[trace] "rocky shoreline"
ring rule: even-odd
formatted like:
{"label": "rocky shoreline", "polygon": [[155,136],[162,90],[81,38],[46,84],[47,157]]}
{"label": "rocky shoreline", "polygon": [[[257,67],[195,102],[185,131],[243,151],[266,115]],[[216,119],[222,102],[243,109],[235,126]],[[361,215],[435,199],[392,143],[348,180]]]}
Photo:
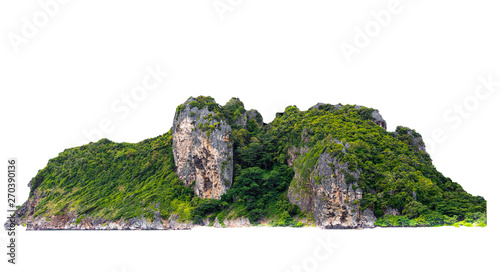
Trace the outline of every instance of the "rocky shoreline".
{"label": "rocky shoreline", "polygon": [[[61,215],[48,217],[40,216],[34,219],[20,219],[16,216],[14,225],[21,226],[25,226],[29,231],[46,230],[189,230],[196,227],[207,226],[211,226],[216,228],[231,227],[248,227],[253,226],[247,218],[238,218],[229,220],[227,219],[223,220],[223,224],[220,224],[217,217],[211,225],[209,219],[205,219],[201,224],[195,224],[191,222],[183,222],[179,221],[177,216],[171,215],[168,220],[163,219],[155,215],[154,221],[148,220],[144,217],[138,218],[133,218],[126,220],[122,219],[117,221],[111,221],[98,218],[88,218],[83,216],[77,217],[75,214],[71,213],[67,215]],[[4,225],[5,230],[12,226],[9,219]]]}

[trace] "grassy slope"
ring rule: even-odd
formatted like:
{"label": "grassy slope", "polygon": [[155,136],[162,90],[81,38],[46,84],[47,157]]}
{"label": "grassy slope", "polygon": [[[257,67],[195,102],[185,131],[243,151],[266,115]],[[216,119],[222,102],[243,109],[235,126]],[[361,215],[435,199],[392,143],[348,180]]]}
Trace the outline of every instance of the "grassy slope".
{"label": "grassy slope", "polygon": [[182,219],[189,219],[192,208],[191,201],[194,195],[192,189],[185,187],[175,174],[172,150],[172,140],[171,131],[155,138],[148,139],[136,144],[122,143],[115,143],[105,139],[84,146],[68,149],[61,153],[55,158],[50,160],[47,166],[39,172],[32,182],[31,195],[36,191],[45,194],[43,200],[37,207],[35,215],[44,215],[62,213],[72,211],[90,216],[116,220],[121,218],[125,219],[144,214],[147,218],[152,218],[155,205],[159,205],[162,216],[167,217],[172,211],[180,214]]}

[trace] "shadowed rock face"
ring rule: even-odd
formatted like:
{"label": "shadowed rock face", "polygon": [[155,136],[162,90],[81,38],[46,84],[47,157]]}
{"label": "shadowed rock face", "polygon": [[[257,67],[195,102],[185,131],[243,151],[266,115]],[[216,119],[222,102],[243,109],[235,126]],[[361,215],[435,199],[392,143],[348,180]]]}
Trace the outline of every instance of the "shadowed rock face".
{"label": "shadowed rock face", "polygon": [[387,124],[385,120],[377,110],[374,110],[372,113],[372,120],[378,125],[386,130],[387,130]]}
{"label": "shadowed rock face", "polygon": [[294,185],[291,185],[288,192],[288,197],[291,203],[296,204],[303,210],[310,212],[314,215],[316,225],[323,228],[367,228],[374,227],[375,217],[371,210],[360,211],[360,203],[363,193],[361,189],[357,188],[357,180],[360,175],[359,170],[349,171],[347,163],[341,163],[335,158],[333,154],[325,153],[320,155],[317,163],[313,168],[309,176],[304,177],[295,169]]}
{"label": "shadowed rock face", "polygon": [[231,127],[223,120],[215,118],[216,114],[206,108],[202,109],[189,106],[190,99],[185,104],[185,108],[176,115],[173,124],[173,152],[177,174],[186,186],[193,186],[196,195],[203,198],[219,199],[230,187],[232,183],[233,163],[232,161],[233,151],[229,138],[231,131]]}
{"label": "shadowed rock face", "polygon": [[[243,126],[241,127],[246,127],[248,122],[249,121],[253,119],[255,120],[259,127],[262,127],[263,124],[261,115],[256,110],[252,109],[251,109],[241,116],[240,119],[237,124]],[[260,119],[259,117],[260,115]]]}

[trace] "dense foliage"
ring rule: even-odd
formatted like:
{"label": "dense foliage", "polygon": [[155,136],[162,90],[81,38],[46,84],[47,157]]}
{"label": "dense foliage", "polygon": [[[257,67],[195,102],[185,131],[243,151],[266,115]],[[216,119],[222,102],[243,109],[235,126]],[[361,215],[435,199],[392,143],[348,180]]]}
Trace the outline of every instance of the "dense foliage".
{"label": "dense foliage", "polygon": [[[315,165],[320,155],[325,152],[333,152],[335,156],[348,164],[350,170],[359,169],[362,175],[357,182],[363,193],[361,209],[371,208],[377,217],[381,217],[388,208],[396,209],[401,215],[411,219],[419,219],[423,223],[415,225],[438,225],[454,223],[486,212],[486,202],[483,198],[470,195],[458,184],[445,177],[435,169],[429,155],[417,147],[424,145],[419,134],[407,128],[400,127],[392,134],[371,121],[372,110],[364,107],[358,108],[349,105],[338,107],[330,105],[321,105],[302,112],[293,106],[288,107],[283,115],[277,117],[271,124],[270,132],[277,140],[276,153],[286,154],[286,150],[292,146],[309,148],[310,152],[298,158],[298,171],[310,171],[312,166]],[[349,144],[347,148],[334,140]]]}
{"label": "dense foliage", "polygon": [[94,217],[100,217],[115,220],[122,218],[126,219],[138,216],[144,215],[148,218],[153,218],[153,212],[160,211],[162,216],[166,217],[173,212],[179,215],[183,219],[187,220],[191,218],[194,194],[193,190],[184,186],[177,176],[174,170],[174,161],[172,151],[172,136],[170,131],[164,135],[135,144],[121,143],[115,143],[105,139],[84,146],[68,149],[49,161],[48,165],[38,173],[32,182],[31,195],[36,191],[45,196],[37,206],[35,215],[62,214],[72,211]]}
{"label": "dense foliage", "polygon": [[262,117],[257,112],[256,119],[249,119],[244,126],[240,119],[245,112],[243,103],[237,99],[233,98],[225,105],[221,107],[221,118],[230,124],[232,128],[231,141],[233,145],[234,181],[232,186],[226,194],[222,196],[220,201],[214,200],[205,200],[195,207],[195,220],[199,221],[204,217],[211,214],[212,218],[234,218],[242,216],[249,218],[250,222],[255,223],[263,219],[268,219],[271,225],[284,226],[300,226],[303,224],[291,217],[303,218],[311,215],[301,212],[297,205],[293,205],[287,200],[286,192],[293,177],[293,170],[286,165],[284,160],[278,160],[278,154],[272,153],[275,143],[268,133],[267,127],[261,127],[257,124],[262,122]]}
{"label": "dense foliage", "polygon": [[[482,197],[470,195],[458,184],[445,177],[435,169],[428,154],[422,150],[423,143],[419,134],[408,128],[400,127],[394,132],[388,132],[373,122],[371,108],[323,104],[303,112],[294,106],[290,106],[270,123],[262,125],[262,117],[257,112],[256,119],[246,120],[243,116],[246,112],[242,102],[233,98],[225,106],[219,106],[211,97],[196,97],[177,107],[176,115],[186,107],[207,108],[215,114],[208,117],[226,121],[233,128],[230,139],[233,146],[234,177],[233,185],[220,200],[197,198],[191,188],[185,187],[176,175],[172,151],[172,132],[134,144],[116,143],[103,139],[98,142],[66,150],[50,161],[32,181],[31,194],[42,194],[43,198],[37,206],[35,215],[46,215],[67,213],[73,211],[80,215],[116,220],[143,216],[152,220],[154,212],[159,212],[164,219],[175,213],[181,220],[199,222],[208,217],[213,224],[216,217],[222,225],[224,218],[248,217],[252,223],[265,221],[272,225],[287,226],[301,226],[303,219],[311,220],[311,214],[302,211],[287,199],[288,186],[299,186],[294,179],[294,170],[287,165],[290,148],[306,148],[308,152],[296,158],[295,169],[301,175],[309,175],[321,154],[327,152],[332,153],[352,170],[359,170],[361,174],[358,180],[348,176],[347,182],[357,182],[357,186],[364,191],[360,209],[372,209],[378,218],[376,225],[383,226],[486,225],[486,202]],[[397,211],[401,215],[384,215],[389,208]]]}

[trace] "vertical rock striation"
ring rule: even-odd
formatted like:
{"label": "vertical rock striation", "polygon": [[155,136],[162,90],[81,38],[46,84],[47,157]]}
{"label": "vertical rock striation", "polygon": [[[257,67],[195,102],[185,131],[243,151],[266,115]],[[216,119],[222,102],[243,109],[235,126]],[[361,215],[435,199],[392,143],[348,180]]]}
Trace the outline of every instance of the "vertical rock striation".
{"label": "vertical rock striation", "polygon": [[[347,163],[342,163],[337,159],[333,153],[321,153],[317,159],[317,163],[308,171],[304,172],[297,169],[300,165],[294,164],[295,177],[288,191],[288,197],[291,203],[296,204],[303,210],[310,212],[313,214],[317,226],[324,228],[367,228],[374,227],[374,223],[376,219],[372,211],[368,209],[361,211],[360,204],[363,194],[362,190],[356,187],[360,174],[359,170],[350,171]],[[301,150],[300,154],[305,154]]]}
{"label": "vertical rock striation", "polygon": [[176,114],[173,124],[173,152],[177,174],[186,186],[192,186],[197,196],[204,198],[220,199],[221,195],[225,193],[230,187],[232,182],[233,166],[232,158],[233,154],[232,145],[229,140],[231,128],[222,118],[219,114],[208,107],[198,108],[202,106],[197,102],[195,98],[189,98],[181,107]]}

